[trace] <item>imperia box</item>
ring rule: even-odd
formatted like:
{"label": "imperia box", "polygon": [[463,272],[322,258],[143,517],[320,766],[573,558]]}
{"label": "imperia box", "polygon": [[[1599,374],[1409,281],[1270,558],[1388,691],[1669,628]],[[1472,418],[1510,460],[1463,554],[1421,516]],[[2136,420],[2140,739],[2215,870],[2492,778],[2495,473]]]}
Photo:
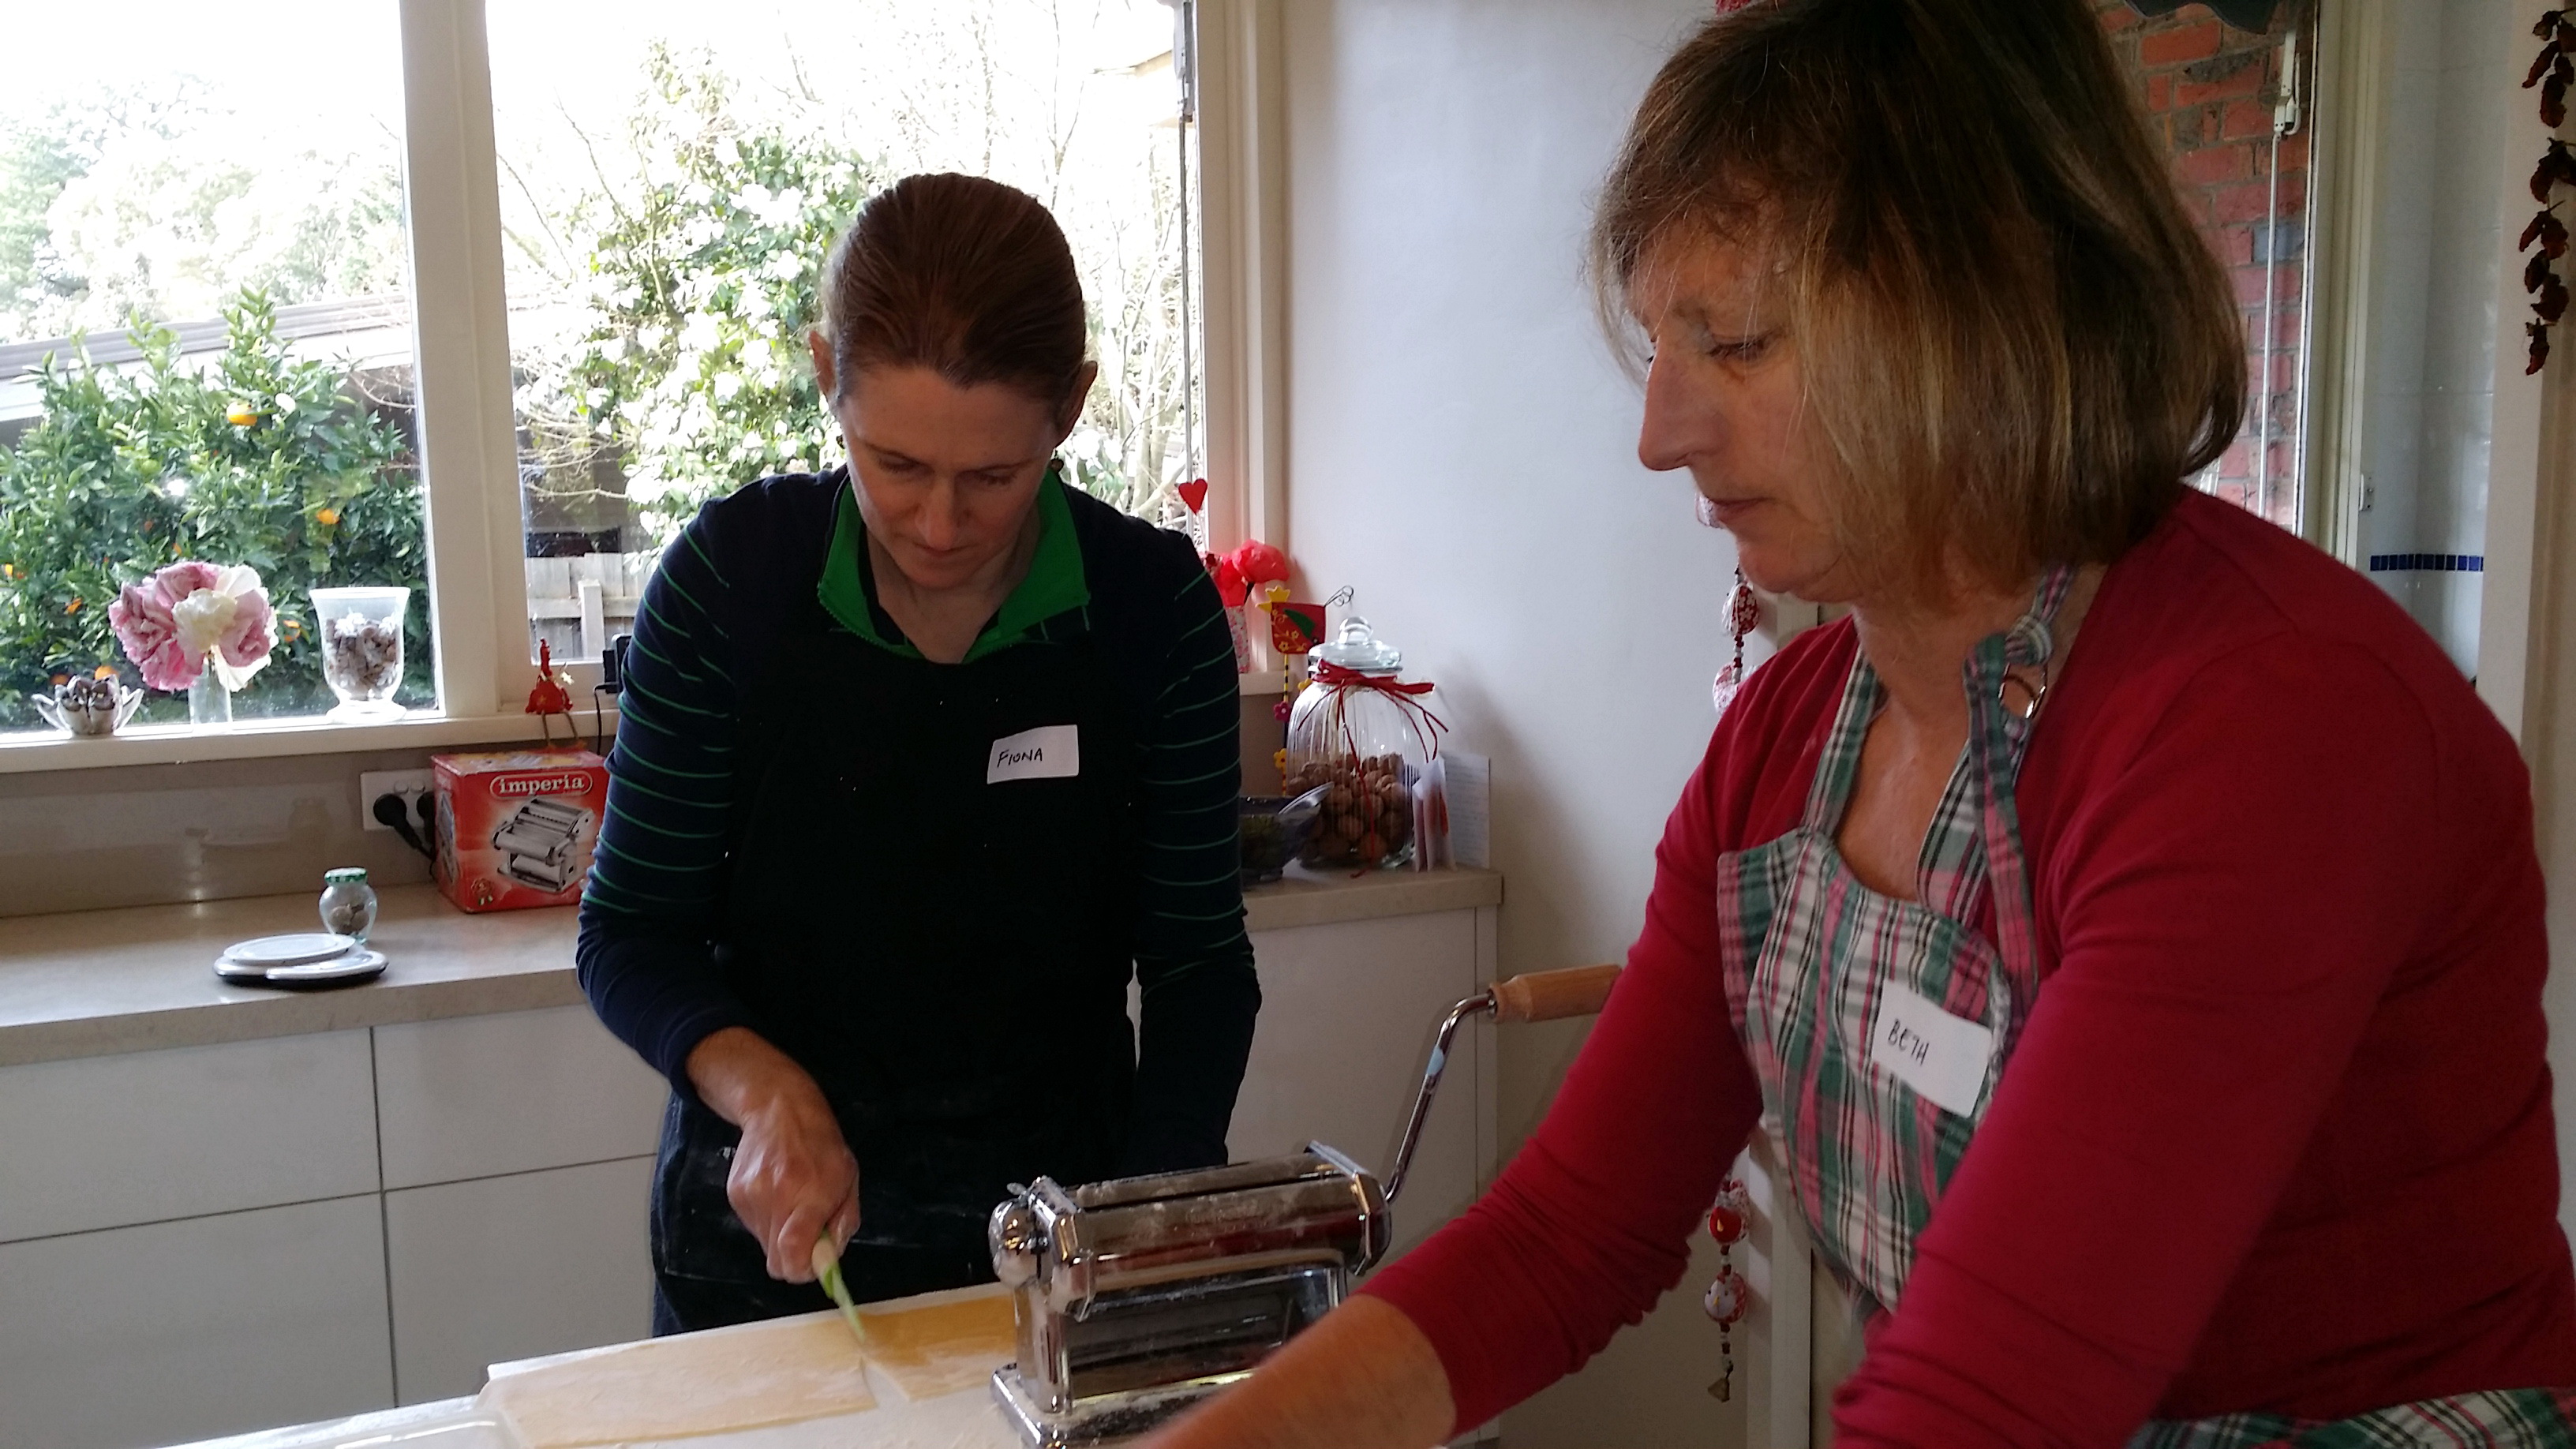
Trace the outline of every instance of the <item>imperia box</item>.
{"label": "imperia box", "polygon": [[556,750],[433,755],[435,807],[434,876],[443,893],[459,908],[471,912],[569,904],[577,901],[591,861],[598,823],[604,811],[607,775],[603,758],[588,750]]}

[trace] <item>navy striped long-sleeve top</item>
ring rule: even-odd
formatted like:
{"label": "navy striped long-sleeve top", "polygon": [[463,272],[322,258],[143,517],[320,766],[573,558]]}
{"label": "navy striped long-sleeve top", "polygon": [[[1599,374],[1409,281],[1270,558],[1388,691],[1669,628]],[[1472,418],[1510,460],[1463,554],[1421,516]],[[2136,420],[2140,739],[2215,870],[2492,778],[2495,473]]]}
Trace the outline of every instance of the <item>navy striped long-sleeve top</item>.
{"label": "navy striped long-sleeve top", "polygon": [[[716,1029],[758,1025],[726,984],[715,958],[726,888],[741,692],[762,680],[781,629],[815,604],[833,549],[851,546],[846,526],[835,542],[836,503],[849,492],[846,468],[826,474],[768,477],[706,506],[663,555],[635,619],[604,819],[581,911],[578,978],[601,1021],[688,1096],[687,1055]],[[1079,542],[1080,604],[998,639],[989,628],[977,652],[1084,629],[1129,690],[1139,735],[1144,853],[1134,954],[1144,1004],[1138,1066],[1122,1171],[1143,1172],[1219,1162],[1259,1000],[1237,871],[1238,709],[1233,647],[1216,592],[1186,539],[1128,517],[1050,478],[1044,525]],[[855,632],[882,647],[910,648],[871,598]],[[1041,555],[1067,556],[1062,537],[1041,537]],[[1015,610],[1006,604],[994,628],[1009,629]]]}

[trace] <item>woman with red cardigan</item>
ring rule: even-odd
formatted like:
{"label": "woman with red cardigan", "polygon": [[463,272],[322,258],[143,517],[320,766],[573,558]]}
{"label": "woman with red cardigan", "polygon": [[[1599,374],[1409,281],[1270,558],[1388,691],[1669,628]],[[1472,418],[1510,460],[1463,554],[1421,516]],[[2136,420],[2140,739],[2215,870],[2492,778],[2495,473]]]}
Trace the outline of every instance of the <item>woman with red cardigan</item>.
{"label": "woman with red cardigan", "polygon": [[1642,937],[1549,1116],[1486,1198],[1232,1391],[1151,1441],[1155,1449],[1314,1445],[1422,1449],[1571,1373],[1679,1279],[1691,1234],[1734,1156],[1761,1130],[1819,1257],[1868,1315],[1865,1355],[1833,1402],[1842,1445],[2550,1445],[2576,1442],[2576,1283],[2561,1230],[2541,991],[2547,959],[2526,773],[2511,741],[2434,644],[2371,583],[2268,523],[2185,488],[2236,436],[2246,391],[2243,334],[2227,279],[2178,203],[2084,0],[1758,0],[1691,38],[1652,84],[1599,204],[1596,274],[1649,348],[1640,457],[1688,473],[1755,585],[1850,607],[1849,619],[1800,638],[1742,687],[1666,828]]}

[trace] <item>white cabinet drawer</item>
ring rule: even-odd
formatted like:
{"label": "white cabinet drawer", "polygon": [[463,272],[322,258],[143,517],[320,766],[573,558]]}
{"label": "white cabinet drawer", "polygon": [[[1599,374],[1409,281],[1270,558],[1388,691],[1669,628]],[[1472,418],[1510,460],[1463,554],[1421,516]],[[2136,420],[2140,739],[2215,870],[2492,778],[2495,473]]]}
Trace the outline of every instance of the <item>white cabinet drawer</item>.
{"label": "white cabinet drawer", "polygon": [[635,1159],[389,1192],[385,1197],[397,1381],[403,1403],[476,1393],[490,1364],[643,1337],[650,1332],[652,1286],[646,1208],[653,1159]]}
{"label": "white cabinet drawer", "polygon": [[[1464,910],[1266,931],[1252,936],[1264,996],[1253,1047],[1229,1133],[1229,1152],[1238,1161],[1295,1151],[1311,1139],[1338,1148],[1382,1176],[1393,1169],[1390,1155],[1419,1083],[1420,1069],[1437,1024],[1456,1002],[1479,991],[1476,912]],[[1476,1107],[1479,1055],[1488,1045],[1491,1029],[1471,1026],[1461,1031],[1394,1219],[1398,1246],[1410,1246],[1472,1201],[1478,1189]]]}
{"label": "white cabinet drawer", "polygon": [[376,1028],[376,1056],[385,1187],[400,1188],[637,1156],[654,1152],[668,1090],[662,1079],[600,1025],[586,1007],[562,1007]]}
{"label": "white cabinet drawer", "polygon": [[379,1198],[371,1195],[0,1245],[0,1439],[13,1449],[132,1449],[341,1416],[392,1404]]}
{"label": "white cabinet drawer", "polygon": [[367,1033],[352,1031],[134,1054],[0,1067],[0,1242],[370,1192],[379,1188]]}

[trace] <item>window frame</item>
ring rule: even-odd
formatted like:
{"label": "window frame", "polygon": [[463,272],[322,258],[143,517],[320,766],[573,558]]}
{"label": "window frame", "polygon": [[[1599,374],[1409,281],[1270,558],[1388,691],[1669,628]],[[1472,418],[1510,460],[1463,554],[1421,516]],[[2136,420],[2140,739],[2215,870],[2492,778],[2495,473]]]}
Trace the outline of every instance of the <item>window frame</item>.
{"label": "window frame", "polygon": [[[1221,553],[1257,537],[1294,557],[1288,526],[1287,209],[1285,43],[1281,0],[1174,0],[1194,18],[1195,46],[1186,71],[1199,156],[1203,361],[1209,549]],[[1281,664],[1262,629],[1248,629],[1252,667],[1238,679],[1240,694],[1276,693]]]}
{"label": "window frame", "polygon": [[[2304,537],[2351,567],[2363,567],[2362,514],[2371,485],[2361,423],[2371,403],[2369,317],[2380,241],[2375,190],[2390,123],[2384,102],[2396,82],[2395,0],[2340,0],[2320,9],[2313,81],[2309,341]],[[2532,210],[2524,184],[2531,161],[2552,137],[2519,84],[2528,51],[2516,44],[2488,79],[2508,100],[2496,162],[2502,169],[2493,306],[2500,330],[2494,362],[2476,690],[2528,755],[2552,731],[2552,651],[2559,648],[2552,581],[2559,575],[2558,485],[2576,475],[2576,437],[2568,430],[2564,353],[2537,377],[2525,374],[2517,324],[2527,316],[2518,233]],[[2518,0],[2507,34],[2524,34],[2541,7]]]}
{"label": "window frame", "polygon": [[[0,738],[0,774],[520,741],[538,733],[520,705],[537,679],[532,661],[495,136],[484,0],[398,0],[405,119],[404,186],[412,275],[417,437],[425,494],[427,579],[439,706],[385,724],[346,724],[321,717],[244,721],[207,733],[182,725],[137,727],[100,741],[34,733]],[[1254,536],[1285,548],[1285,192],[1280,13],[1276,0],[1164,0],[1176,8],[1183,73],[1193,104],[1203,266],[1200,286],[1210,549],[1222,552]],[[581,702],[599,680],[596,660],[559,660]],[[1259,642],[1244,692],[1265,692],[1276,680],[1276,662]],[[613,705],[600,722],[614,729]]]}

